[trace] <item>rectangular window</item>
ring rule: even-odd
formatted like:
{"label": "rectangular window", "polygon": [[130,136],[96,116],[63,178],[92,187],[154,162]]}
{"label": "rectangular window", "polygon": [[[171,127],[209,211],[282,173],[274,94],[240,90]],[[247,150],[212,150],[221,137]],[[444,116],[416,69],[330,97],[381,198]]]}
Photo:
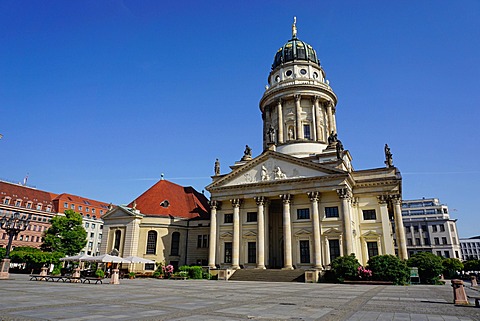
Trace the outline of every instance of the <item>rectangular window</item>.
{"label": "rectangular window", "polygon": [[256,263],[256,242],[248,242],[248,263]]}
{"label": "rectangular window", "polygon": [[78,207],[79,212],[80,210],[81,212],[83,208],[80,204]]}
{"label": "rectangular window", "polygon": [[436,237],[434,239],[434,243],[435,245],[439,245],[440,244],[439,239],[440,238]]}
{"label": "rectangular window", "polygon": [[337,240],[329,240],[330,261],[331,262],[336,258],[340,256],[340,246],[338,238]]}
{"label": "rectangular window", "polygon": [[455,237],[451,238],[453,239],[453,245],[456,245],[457,243],[457,241]]}
{"label": "rectangular window", "polygon": [[21,202],[22,201],[18,200],[15,202],[15,206],[20,207],[21,206]]}
{"label": "rectangular window", "polygon": [[407,240],[407,245],[412,246],[412,240],[413,239],[409,238]]}
{"label": "rectangular window", "polygon": [[85,210],[87,212],[89,212],[89,207],[86,207]]}
{"label": "rectangular window", "polygon": [[441,233],[442,232],[446,231],[445,230],[445,227],[442,223],[441,225],[439,225]]}
{"label": "rectangular window", "polygon": [[310,219],[309,209],[307,208],[303,208],[305,209],[297,209],[297,219]]}
{"label": "rectangular window", "polygon": [[91,226],[92,229],[95,229],[95,225],[96,227],[95,223],[92,223]]}
{"label": "rectangular window", "polygon": [[198,235],[197,242],[197,248],[208,248],[208,235]]}
{"label": "rectangular window", "polygon": [[310,263],[310,256],[309,241],[307,240],[301,240],[300,243],[300,262],[303,263]]}
{"label": "rectangular window", "polygon": [[444,257],[446,258],[450,258],[450,254],[449,251],[444,251]]}
{"label": "rectangular window", "polygon": [[145,270],[147,270],[151,271],[155,270],[155,264],[153,263],[146,263],[145,266]]}
{"label": "rectangular window", "polygon": [[247,222],[257,222],[257,212],[247,212]]}
{"label": "rectangular window", "polygon": [[94,237],[94,233],[92,233],[94,232],[90,233],[90,238],[93,238]]}
{"label": "rectangular window", "polygon": [[310,126],[311,125],[305,125],[303,126],[304,130],[304,138],[307,139],[311,139]]}
{"label": "rectangular window", "polygon": [[364,220],[376,220],[376,213],[374,209],[370,210],[363,210],[363,216]]}
{"label": "rectangular window", "polygon": [[337,206],[333,207],[325,207],[325,216],[326,218],[339,217],[339,213],[338,208]]}
{"label": "rectangular window", "polygon": [[71,204],[70,207],[73,211],[75,209],[75,205],[73,204]]}
{"label": "rectangular window", "polygon": [[208,248],[209,244],[208,241],[209,243],[209,235],[203,235],[203,239],[202,246],[204,248]]}
{"label": "rectangular window", "polygon": [[224,223],[233,223],[233,214],[224,214]]}
{"label": "rectangular window", "polygon": [[437,232],[437,226],[436,225],[432,225],[432,230],[433,232]]}
{"label": "rectangular window", "polygon": [[446,237],[442,237],[442,244],[445,244],[443,245],[447,244],[447,238]]}
{"label": "rectangular window", "polygon": [[89,242],[89,245],[88,243],[89,248],[92,248],[93,246],[93,242]]}
{"label": "rectangular window", "polygon": [[197,242],[197,248],[201,248],[202,246],[202,235],[198,235]]}
{"label": "rectangular window", "polygon": [[64,208],[68,208],[68,204],[66,201],[64,204]]}
{"label": "rectangular window", "polygon": [[419,228],[416,224],[414,227],[414,232],[418,232],[419,230]]}
{"label": "rectangular window", "polygon": [[5,198],[4,200],[4,204],[7,205],[11,204],[10,203],[10,199],[9,198]]}
{"label": "rectangular window", "polygon": [[224,262],[227,263],[232,263],[232,242],[225,242],[224,245]]}
{"label": "rectangular window", "polygon": [[422,225],[422,229],[424,232],[427,231],[427,226],[426,225]]}
{"label": "rectangular window", "polygon": [[87,221],[85,224],[86,229],[87,228],[89,227],[89,223]]}
{"label": "rectangular window", "polygon": [[416,244],[414,245],[421,245],[421,243],[420,238],[416,238]]}
{"label": "rectangular window", "polygon": [[375,256],[378,256],[378,243],[376,242],[367,242],[368,255],[370,259],[371,258]]}
{"label": "rectangular window", "polygon": [[26,206],[27,209],[30,209],[32,205],[32,203],[28,202]]}
{"label": "rectangular window", "polygon": [[95,208],[92,208],[91,212],[93,213],[91,214],[95,214]]}

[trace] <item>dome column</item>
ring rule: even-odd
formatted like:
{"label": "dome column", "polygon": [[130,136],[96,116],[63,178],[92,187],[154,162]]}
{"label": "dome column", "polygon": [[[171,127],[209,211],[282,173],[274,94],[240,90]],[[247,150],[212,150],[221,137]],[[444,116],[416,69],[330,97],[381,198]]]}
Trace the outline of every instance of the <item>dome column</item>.
{"label": "dome column", "polygon": [[321,117],[320,112],[320,97],[318,96],[314,96],[313,101],[314,108],[315,124],[314,123],[315,131],[315,141],[323,141],[324,139],[320,122]]}
{"label": "dome column", "polygon": [[241,199],[232,199],[231,201],[233,209],[233,227],[232,262],[232,269],[240,269],[239,263],[240,253],[240,209]]}
{"label": "dome column", "polygon": [[277,103],[278,124],[278,144],[280,144],[284,143],[283,122],[283,118],[282,101],[280,98]]}
{"label": "dome column", "polygon": [[297,95],[294,95],[295,102],[296,116],[296,140],[302,139],[303,137],[303,131],[301,117],[301,95],[299,94],[295,94]]}
{"label": "dome column", "polygon": [[283,269],[293,270],[292,257],[292,243],[291,226],[291,222],[290,203],[293,198],[291,194],[279,195],[283,202],[283,223],[284,245],[284,265]]}
{"label": "dome column", "polygon": [[209,254],[209,267],[213,269],[216,268],[215,261],[216,261],[217,227],[217,207],[219,206],[219,202],[212,200],[210,203],[211,212],[210,233]]}

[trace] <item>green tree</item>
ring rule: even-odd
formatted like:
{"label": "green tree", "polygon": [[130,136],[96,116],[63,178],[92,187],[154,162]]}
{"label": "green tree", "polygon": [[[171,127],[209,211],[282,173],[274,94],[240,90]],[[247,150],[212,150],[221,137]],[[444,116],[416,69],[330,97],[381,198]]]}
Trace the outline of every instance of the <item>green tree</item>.
{"label": "green tree", "polygon": [[62,252],[63,254],[71,256],[79,253],[86,244],[87,233],[82,224],[82,216],[72,210],[65,210],[65,216],[55,216],[51,221],[51,227],[47,229],[44,235],[44,241],[41,249],[52,252]]}
{"label": "green tree", "polygon": [[445,277],[449,279],[458,277],[457,271],[458,272],[463,271],[464,265],[459,259],[453,258],[445,258],[442,263],[443,267],[443,273]]}
{"label": "green tree", "polygon": [[380,255],[371,258],[368,262],[368,267],[372,272],[372,276],[373,280],[384,281],[390,281],[397,285],[403,285],[408,283],[410,275],[410,270],[405,261],[400,260],[399,258],[393,255]]}
{"label": "green tree", "polygon": [[26,263],[26,270],[29,271],[33,269],[38,270],[46,264],[52,264],[59,265],[59,259],[64,256],[63,253],[57,252],[44,252],[39,249],[30,247],[16,247],[10,254],[10,258],[13,263]]}
{"label": "green tree", "polygon": [[468,260],[464,262],[464,267],[463,269],[465,272],[480,271],[480,260]]}
{"label": "green tree", "polygon": [[2,260],[5,256],[6,252],[6,248],[0,247],[0,260]]}
{"label": "green tree", "polygon": [[439,279],[440,274],[443,272],[443,264],[442,266],[443,259],[442,257],[435,255],[429,252],[420,252],[415,254],[407,261],[407,265],[411,267],[417,267],[418,269],[420,280],[421,283],[430,284],[436,284]]}
{"label": "green tree", "polygon": [[337,282],[342,282],[347,279],[348,280],[355,280],[358,276],[358,269],[360,266],[360,264],[353,253],[348,256],[338,257],[331,262],[331,268],[334,274],[334,276]]}

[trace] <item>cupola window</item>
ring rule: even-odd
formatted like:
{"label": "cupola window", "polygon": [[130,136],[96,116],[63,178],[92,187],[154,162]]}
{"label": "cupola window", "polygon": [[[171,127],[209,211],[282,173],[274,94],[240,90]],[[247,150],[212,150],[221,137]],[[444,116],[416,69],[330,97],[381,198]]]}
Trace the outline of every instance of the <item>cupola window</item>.
{"label": "cupola window", "polygon": [[292,70],[287,70],[286,73],[287,78],[288,77],[292,75],[293,71],[292,73]]}

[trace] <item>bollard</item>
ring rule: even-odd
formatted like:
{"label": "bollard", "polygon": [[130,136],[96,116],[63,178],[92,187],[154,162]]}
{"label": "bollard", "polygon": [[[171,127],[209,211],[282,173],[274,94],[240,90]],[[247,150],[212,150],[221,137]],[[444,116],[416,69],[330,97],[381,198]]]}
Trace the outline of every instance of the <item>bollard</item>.
{"label": "bollard", "polygon": [[478,286],[477,281],[477,280],[476,276],[471,276],[471,286]]}
{"label": "bollard", "polygon": [[461,305],[469,305],[462,280],[456,279],[452,279],[454,280],[451,280],[452,285],[454,294],[454,304]]}
{"label": "bollard", "polygon": [[119,269],[116,268],[112,270],[111,281],[110,279],[110,284],[120,284],[119,279]]}

